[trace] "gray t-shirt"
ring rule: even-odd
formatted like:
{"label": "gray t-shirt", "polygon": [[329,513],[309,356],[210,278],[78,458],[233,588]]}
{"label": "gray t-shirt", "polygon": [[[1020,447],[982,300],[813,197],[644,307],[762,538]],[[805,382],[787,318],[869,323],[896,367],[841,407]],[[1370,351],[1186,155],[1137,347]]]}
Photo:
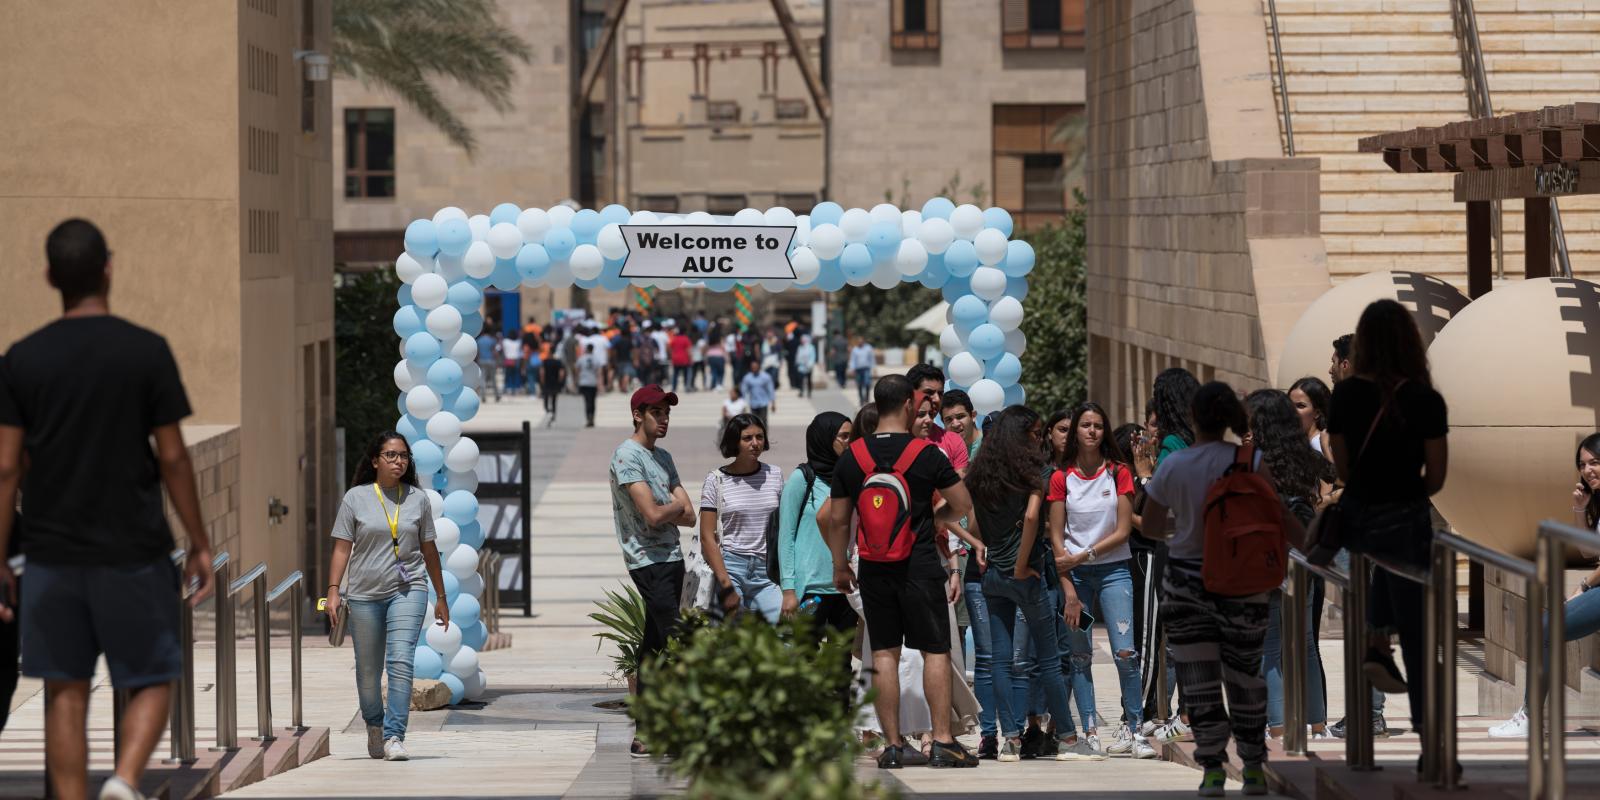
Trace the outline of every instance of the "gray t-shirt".
{"label": "gray t-shirt", "polygon": [[673,490],[682,484],[670,454],[663,448],[647,449],[630,438],[623,441],[614,452],[610,468],[610,485],[616,534],[624,554],[626,568],[631,570],[655,564],[683,561],[679,529],[670,521],[654,527],[647,526],[629,494],[628,485],[642,481],[647,484],[656,503],[663,504],[670,502]]}
{"label": "gray t-shirt", "polygon": [[579,358],[577,363],[578,377],[578,386],[583,387],[598,387],[600,371],[605,362],[599,354],[589,353]]}
{"label": "gray t-shirt", "polygon": [[398,563],[403,563],[409,580],[403,581],[400,574],[387,518],[372,484],[367,482],[349,489],[344,496],[334,522],[332,533],[333,538],[354,542],[346,573],[346,586],[341,592],[342,598],[354,600],[383,600],[414,588],[427,588],[427,574],[420,543],[435,540],[434,522],[427,492],[405,484],[384,493],[389,515],[393,515],[403,488],[405,497],[399,504],[399,520],[397,528],[400,558]]}

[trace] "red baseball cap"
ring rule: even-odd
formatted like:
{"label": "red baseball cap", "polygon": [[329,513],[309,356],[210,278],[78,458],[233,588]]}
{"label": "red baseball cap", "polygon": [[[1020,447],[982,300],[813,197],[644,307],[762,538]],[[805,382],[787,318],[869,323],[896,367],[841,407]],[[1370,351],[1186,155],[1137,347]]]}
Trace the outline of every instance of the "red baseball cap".
{"label": "red baseball cap", "polygon": [[659,384],[650,384],[641,387],[633,393],[631,400],[631,410],[637,410],[643,407],[664,404],[670,406],[678,405],[678,397],[675,393],[665,391]]}

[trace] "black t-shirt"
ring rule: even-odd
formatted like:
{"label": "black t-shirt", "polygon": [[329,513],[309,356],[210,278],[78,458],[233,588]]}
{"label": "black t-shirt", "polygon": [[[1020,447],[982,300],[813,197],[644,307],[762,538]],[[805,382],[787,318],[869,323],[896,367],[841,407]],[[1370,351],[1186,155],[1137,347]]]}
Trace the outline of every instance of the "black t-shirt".
{"label": "black t-shirt", "polygon": [[42,563],[109,565],[141,563],[169,555],[174,543],[164,512],[159,470],[149,439],[155,428],[179,422],[191,412],[173,355],[163,337],[111,315],[57,320],[13,345],[0,368],[0,424],[23,428],[28,465],[23,484],[23,507],[28,517],[21,531],[23,553]]}
{"label": "black t-shirt", "polygon": [[[1385,503],[1424,499],[1428,496],[1422,475],[1425,441],[1446,436],[1448,431],[1446,402],[1437,391],[1420,383],[1408,382],[1401,385],[1394,394],[1394,400],[1374,430],[1373,422],[1383,404],[1381,390],[1377,384],[1362,378],[1348,378],[1334,388],[1327,429],[1330,435],[1342,435],[1351,463],[1344,495],[1374,503]],[[1373,434],[1363,453],[1369,430]]]}
{"label": "black t-shirt", "polygon": [[562,374],[564,370],[564,361],[553,350],[551,356],[541,361],[542,382],[547,386],[559,384],[562,380]]}
{"label": "black t-shirt", "polygon": [[631,362],[631,356],[633,345],[631,336],[627,334],[619,334],[611,339],[611,349],[615,360],[619,363],[627,363]]}
{"label": "black t-shirt", "polygon": [[[933,492],[957,484],[960,478],[945,455],[935,446],[928,446],[919,455],[905,474],[911,497],[911,525],[916,537],[911,556],[905,563],[860,561],[862,575],[884,570],[905,571],[909,577],[943,579],[946,575],[946,567],[938,552],[933,521]],[[866,477],[849,449],[838,460],[831,488],[831,497],[851,502],[861,489]],[[912,439],[909,433],[874,434],[866,439],[868,450],[877,461],[886,466],[892,466]]]}

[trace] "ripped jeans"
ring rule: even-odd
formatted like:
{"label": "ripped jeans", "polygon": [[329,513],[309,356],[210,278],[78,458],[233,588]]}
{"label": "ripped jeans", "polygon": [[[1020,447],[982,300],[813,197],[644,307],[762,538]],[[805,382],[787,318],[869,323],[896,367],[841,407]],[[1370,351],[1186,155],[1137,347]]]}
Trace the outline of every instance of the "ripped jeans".
{"label": "ripped jeans", "polygon": [[[1071,579],[1083,606],[1106,630],[1119,678],[1122,705],[1129,729],[1137,731],[1141,724],[1143,707],[1141,663],[1133,632],[1133,585],[1130,559],[1115,562],[1082,564],[1071,570]],[[1092,630],[1081,630],[1068,626],[1067,644],[1070,655],[1069,684],[1077,696],[1093,696],[1092,659]]]}

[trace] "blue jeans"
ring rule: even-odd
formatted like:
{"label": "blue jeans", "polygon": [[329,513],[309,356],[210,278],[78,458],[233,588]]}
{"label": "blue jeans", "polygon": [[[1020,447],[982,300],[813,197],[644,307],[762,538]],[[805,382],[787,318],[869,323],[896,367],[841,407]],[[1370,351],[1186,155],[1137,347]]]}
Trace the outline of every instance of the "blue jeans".
{"label": "blue jeans", "polygon": [[[1591,590],[1582,593],[1564,603],[1564,638],[1566,642],[1576,641],[1600,631],[1600,590]],[[1542,639],[1547,649],[1549,642],[1548,616],[1547,614]],[[1548,684],[1548,669],[1546,660],[1543,674]]]}
{"label": "blue jeans", "polygon": [[[1142,676],[1140,659],[1133,633],[1133,586],[1130,559],[1102,564],[1083,564],[1073,569],[1070,576],[1082,605],[1106,630],[1119,678],[1123,710],[1129,728],[1137,731],[1142,721]],[[1092,714],[1094,692],[1091,668],[1093,657],[1091,630],[1080,630],[1069,626],[1066,640],[1070,656],[1069,678],[1075,695],[1081,699],[1088,696],[1090,704],[1087,709],[1080,701],[1080,714]],[[1096,725],[1087,718],[1084,725],[1092,730]]]}
{"label": "blue jeans", "polygon": [[741,599],[741,605],[746,610],[759,612],[769,623],[776,624],[780,616],[782,604],[782,588],[770,580],[767,574],[767,560],[765,555],[747,555],[725,550],[723,556],[726,569],[735,591]]}
{"label": "blue jeans", "polygon": [[[1281,591],[1274,591],[1270,595],[1268,625],[1263,652],[1262,671],[1267,683],[1268,695],[1267,717],[1269,728],[1282,727],[1285,723],[1282,659],[1282,611],[1283,595]],[[1313,603],[1308,606],[1308,617],[1306,625],[1308,663],[1305,668],[1306,722],[1313,725],[1324,724],[1327,720],[1325,678],[1316,633],[1309,615],[1316,613],[1321,603]]]}
{"label": "blue jeans", "polygon": [[[428,590],[418,587],[384,600],[347,600],[350,633],[355,655],[358,697],[362,717],[368,725],[382,727],[385,740],[392,738],[404,740],[409,716],[414,669],[415,652],[427,605]],[[381,677],[386,668],[388,677],[387,710],[381,688]]]}
{"label": "blue jeans", "polygon": [[964,583],[963,591],[973,640],[974,690],[980,705],[980,730],[982,736],[994,736],[997,732],[997,720],[992,677],[992,642],[987,601],[982,592],[982,582]]}
{"label": "blue jeans", "polygon": [[[1371,688],[1371,700],[1372,718],[1382,719],[1386,703],[1386,695],[1377,689]],[[1334,563],[1343,572],[1348,575],[1350,567],[1350,558],[1348,550],[1342,549],[1335,556]],[[1348,597],[1347,591],[1344,597]],[[1348,603],[1348,599],[1343,602]]]}
{"label": "blue jeans", "polygon": [[872,371],[871,368],[857,368],[855,372],[858,394],[858,402],[864,405],[871,399],[870,395]]}
{"label": "blue jeans", "polygon": [[709,371],[709,388],[714,390],[722,386],[725,374],[726,360],[724,356],[707,356],[706,361],[707,367]]}
{"label": "blue jeans", "polygon": [[[1012,627],[1018,613],[1022,614],[1038,658],[1039,676],[1052,715],[1058,722],[1057,734],[1062,737],[1073,735],[1066,683],[1061,673],[1060,654],[1054,621],[1056,617],[1042,578],[1017,580],[1009,569],[991,568],[984,573],[982,585],[989,615],[991,641],[993,694],[997,709],[997,720],[1002,731],[1008,738],[1021,736],[1025,719],[1024,709],[1013,700],[1012,679],[1015,652]],[[1066,720],[1066,728],[1058,727],[1062,720]]]}

